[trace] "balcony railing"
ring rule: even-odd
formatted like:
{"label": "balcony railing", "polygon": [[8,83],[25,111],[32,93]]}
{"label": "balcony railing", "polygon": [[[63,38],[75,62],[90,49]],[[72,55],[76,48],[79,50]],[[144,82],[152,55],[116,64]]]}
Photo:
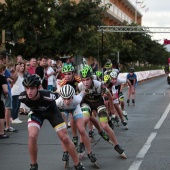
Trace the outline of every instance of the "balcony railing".
{"label": "balcony railing", "polygon": [[121,10],[108,0],[101,0],[101,5],[100,6],[104,5],[108,3],[112,4],[111,5],[111,6],[107,11],[107,12],[115,17],[122,22],[125,21],[129,23],[130,24],[131,24],[133,20],[128,16]]}

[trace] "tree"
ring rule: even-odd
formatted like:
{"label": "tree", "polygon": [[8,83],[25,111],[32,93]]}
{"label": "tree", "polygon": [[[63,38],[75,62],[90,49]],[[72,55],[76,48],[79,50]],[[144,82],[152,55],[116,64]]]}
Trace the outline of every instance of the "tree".
{"label": "tree", "polygon": [[[97,26],[102,24],[102,19],[103,15],[102,13],[106,8],[98,8],[98,4],[101,2],[91,2],[85,3],[84,1],[80,1],[78,4],[72,1],[61,1],[57,4],[54,0],[28,0],[6,0],[6,4],[0,4],[0,15],[2,16],[0,20],[0,29],[10,30],[14,35],[13,39],[16,43],[13,49],[13,53],[16,54],[20,53],[24,55],[24,57],[30,57],[32,56],[37,57],[43,54],[55,55],[56,53],[61,54],[66,52],[77,53],[82,53],[86,50],[86,46],[90,43],[91,39],[97,32]],[[18,43],[21,38],[24,38],[24,42],[22,44]]]}

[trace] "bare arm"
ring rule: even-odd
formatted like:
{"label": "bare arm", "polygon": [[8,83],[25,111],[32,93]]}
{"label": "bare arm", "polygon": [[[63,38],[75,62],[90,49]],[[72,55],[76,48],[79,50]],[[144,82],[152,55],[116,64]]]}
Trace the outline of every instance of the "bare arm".
{"label": "bare arm", "polygon": [[5,95],[6,97],[8,95],[8,91],[7,84],[3,84],[2,87],[3,92]]}

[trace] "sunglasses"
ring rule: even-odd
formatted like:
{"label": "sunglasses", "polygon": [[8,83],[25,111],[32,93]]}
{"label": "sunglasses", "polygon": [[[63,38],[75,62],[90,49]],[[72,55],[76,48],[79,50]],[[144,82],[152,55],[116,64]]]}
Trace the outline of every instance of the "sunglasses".
{"label": "sunglasses", "polygon": [[26,64],[26,66],[30,66],[30,64]]}

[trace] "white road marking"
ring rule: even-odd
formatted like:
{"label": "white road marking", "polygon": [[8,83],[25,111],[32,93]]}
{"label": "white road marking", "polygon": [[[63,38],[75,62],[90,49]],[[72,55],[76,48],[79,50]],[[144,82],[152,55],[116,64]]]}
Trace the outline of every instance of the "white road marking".
{"label": "white road marking", "polygon": [[170,102],[165,111],[155,126],[154,129],[159,129],[167,116],[170,110]]}
{"label": "white road marking", "polygon": [[136,160],[138,161],[134,161],[134,162],[130,167],[128,170],[138,170],[143,160]]}
{"label": "white road marking", "polygon": [[144,157],[151,146],[151,144],[154,138],[156,137],[157,133],[158,132],[152,132],[148,138],[146,142],[142,148],[139,152],[136,157],[138,158],[142,158],[140,159],[144,158]]}
{"label": "white road marking", "polygon": [[[142,162],[143,162],[142,158],[143,159],[151,146],[152,141],[154,140],[157,134],[157,132],[152,132],[148,138],[146,142],[142,148],[139,152],[136,157],[137,161],[136,159],[131,166],[130,166],[128,170],[138,170],[140,167]],[[167,116],[170,110],[170,102],[169,104],[165,110],[163,114],[155,126],[154,129],[157,130],[160,128]]]}

